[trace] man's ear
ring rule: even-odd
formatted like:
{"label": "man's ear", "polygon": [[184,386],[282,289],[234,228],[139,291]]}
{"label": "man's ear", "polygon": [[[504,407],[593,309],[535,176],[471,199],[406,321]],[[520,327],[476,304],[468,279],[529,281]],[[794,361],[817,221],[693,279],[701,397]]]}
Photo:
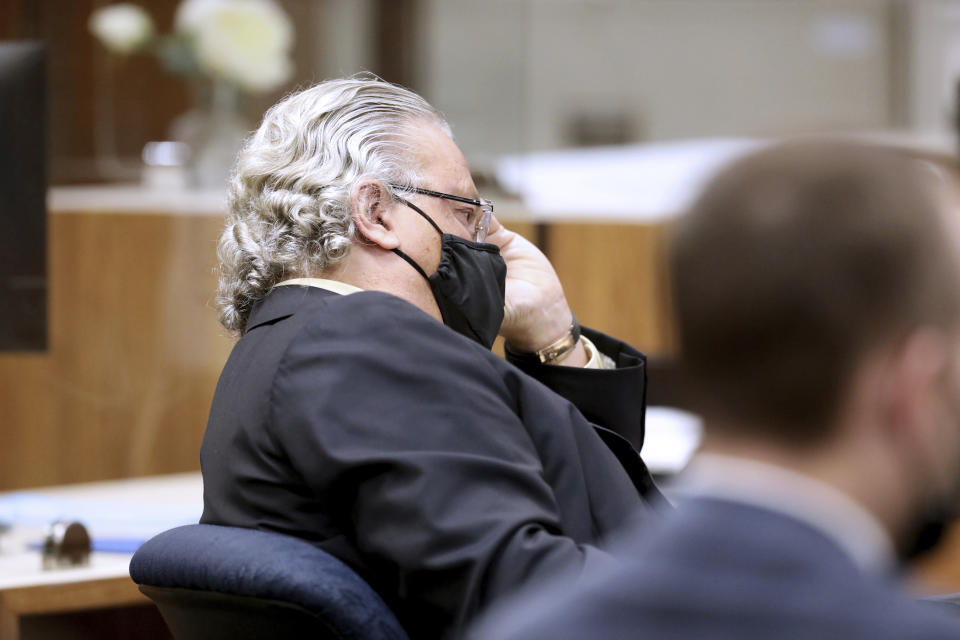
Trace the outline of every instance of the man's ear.
{"label": "man's ear", "polygon": [[948,345],[942,332],[935,329],[919,329],[910,334],[890,362],[886,371],[884,397],[890,418],[889,425],[894,429],[896,438],[916,438],[919,434],[915,431],[929,428],[930,403],[939,391],[948,361]]}
{"label": "man's ear", "polygon": [[399,246],[399,239],[395,231],[393,216],[395,208],[395,202],[391,199],[382,183],[372,178],[362,178],[353,188],[351,195],[351,215],[358,233],[367,241],[377,245],[386,250],[391,250]]}

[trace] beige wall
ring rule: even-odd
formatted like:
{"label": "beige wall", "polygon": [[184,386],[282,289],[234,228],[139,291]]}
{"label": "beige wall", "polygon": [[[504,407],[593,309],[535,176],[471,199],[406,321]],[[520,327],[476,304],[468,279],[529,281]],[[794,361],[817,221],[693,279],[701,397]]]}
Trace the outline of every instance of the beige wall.
{"label": "beige wall", "polygon": [[[374,63],[374,54],[371,46],[374,36],[371,21],[371,14],[373,7],[371,0],[324,0],[322,5],[324,12],[322,20],[313,36],[316,40],[316,79],[346,76],[370,68]],[[299,30],[298,37],[310,37]]]}
{"label": "beige wall", "polygon": [[863,0],[423,0],[422,90],[447,114],[464,149],[475,163],[483,164],[498,153],[565,147],[569,120],[577,114],[629,114],[637,125],[638,140],[659,140],[695,136],[780,134],[815,130],[882,129],[890,125],[890,2]]}
{"label": "beige wall", "polygon": [[947,132],[953,130],[952,120],[956,98],[956,82],[960,74],[960,2],[953,0],[916,0],[908,3],[907,29],[910,45],[907,51],[909,76],[909,125],[918,131],[938,131]]}

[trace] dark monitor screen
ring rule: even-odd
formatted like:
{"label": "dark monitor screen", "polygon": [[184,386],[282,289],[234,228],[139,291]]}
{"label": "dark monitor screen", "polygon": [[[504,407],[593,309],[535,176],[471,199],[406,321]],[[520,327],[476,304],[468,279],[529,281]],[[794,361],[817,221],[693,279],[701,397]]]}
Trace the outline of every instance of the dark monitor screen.
{"label": "dark monitor screen", "polygon": [[45,349],[47,344],[46,195],[46,57],[43,45],[32,42],[0,42],[0,350],[32,351]]}

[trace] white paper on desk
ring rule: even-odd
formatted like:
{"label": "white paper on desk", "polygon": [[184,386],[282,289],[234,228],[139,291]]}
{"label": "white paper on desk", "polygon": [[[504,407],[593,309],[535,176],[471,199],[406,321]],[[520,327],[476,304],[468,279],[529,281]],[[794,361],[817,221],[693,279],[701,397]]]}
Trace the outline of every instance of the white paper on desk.
{"label": "white paper on desk", "polygon": [[19,491],[0,496],[0,521],[26,527],[46,527],[56,520],[63,519],[80,521],[85,525],[92,536],[137,538],[144,540],[164,530],[178,526],[198,522],[201,514],[199,504],[152,504],[142,501],[132,501],[60,497],[27,491]]}
{"label": "white paper on desk", "polygon": [[540,152],[504,157],[497,162],[496,177],[505,189],[520,196],[532,214],[552,219],[596,217],[644,222],[666,219],[684,212],[708,180],[722,167],[733,160],[768,143],[764,141],[738,138],[719,138],[625,146]]}
{"label": "white paper on desk", "polygon": [[651,473],[662,475],[672,475],[680,472],[685,468],[701,443],[702,437],[702,419],[695,414],[675,408],[654,406],[647,408],[645,423],[645,437],[641,455]]}

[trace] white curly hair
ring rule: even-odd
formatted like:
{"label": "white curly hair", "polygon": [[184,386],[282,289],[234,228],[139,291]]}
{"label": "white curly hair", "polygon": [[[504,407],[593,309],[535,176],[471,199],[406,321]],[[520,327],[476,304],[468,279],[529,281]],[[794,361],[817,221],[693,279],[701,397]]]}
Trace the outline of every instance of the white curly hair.
{"label": "white curly hair", "polygon": [[442,114],[414,92],[367,74],[350,78],[326,81],[289,96],[267,111],[258,130],[248,138],[238,158],[229,186],[227,222],[218,244],[219,281],[217,302],[221,324],[235,336],[243,333],[252,305],[283,279],[316,275],[347,256],[356,232],[349,208],[352,185],[367,176],[380,180],[389,192],[391,183],[416,185],[417,171],[411,150],[410,124],[426,121],[452,134]]}

